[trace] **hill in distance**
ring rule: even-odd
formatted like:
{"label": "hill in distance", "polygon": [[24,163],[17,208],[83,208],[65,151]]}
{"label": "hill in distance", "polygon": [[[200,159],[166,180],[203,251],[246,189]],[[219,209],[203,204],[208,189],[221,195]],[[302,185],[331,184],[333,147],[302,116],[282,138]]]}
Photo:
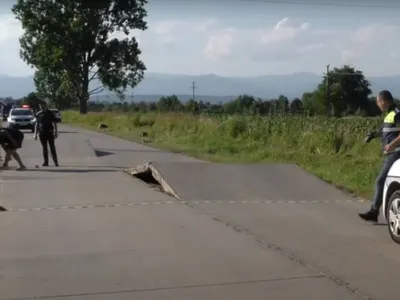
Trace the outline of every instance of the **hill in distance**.
{"label": "hill in distance", "polygon": [[[192,96],[192,85],[195,81],[196,91],[196,100],[200,100],[213,103],[229,101],[241,94],[248,94],[265,99],[269,99],[277,97],[282,94],[291,99],[298,97],[300,98],[304,92],[312,92],[322,80],[322,76],[317,74],[304,72],[285,75],[269,75],[253,77],[225,77],[212,74],[194,76],[190,75],[155,73],[145,73],[145,78],[134,90],[127,89],[125,101],[156,101],[162,96],[166,96],[174,94],[184,101],[189,100]],[[20,77],[12,77],[5,75],[0,75],[0,84],[1,96],[5,97],[9,96],[15,98],[22,97],[35,90],[32,76]],[[376,94],[379,90],[386,89],[390,90],[394,96],[400,97],[400,75],[393,76],[367,77],[372,86],[373,93]],[[106,101],[119,101],[115,94],[104,91],[102,94],[94,95],[91,100]],[[99,85],[96,81],[91,85],[95,87]]]}

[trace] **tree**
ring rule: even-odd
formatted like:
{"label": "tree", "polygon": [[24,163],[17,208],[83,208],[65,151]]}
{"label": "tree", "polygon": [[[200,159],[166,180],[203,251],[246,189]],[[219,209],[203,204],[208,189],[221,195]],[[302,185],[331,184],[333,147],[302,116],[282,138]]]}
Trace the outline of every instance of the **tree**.
{"label": "tree", "polygon": [[199,112],[199,104],[195,100],[191,99],[190,100],[186,102],[185,106],[185,110],[193,114],[198,114]]}
{"label": "tree", "polygon": [[47,72],[42,69],[38,69],[40,70],[35,71],[34,80],[39,97],[43,99],[48,99],[50,103],[59,109],[65,109],[77,104],[77,100],[78,98],[73,85],[69,80],[67,72]]}
{"label": "tree", "polygon": [[27,96],[22,99],[22,104],[25,105],[29,105],[32,109],[36,111],[40,109],[40,105],[42,102],[42,100],[38,97],[36,93],[32,92],[27,95]]}
{"label": "tree", "polygon": [[[315,99],[320,102],[318,106],[323,106],[326,112],[333,113],[338,116],[352,114],[356,113],[358,110],[367,111],[370,105],[368,97],[372,92],[370,88],[370,84],[361,71],[357,70],[345,64],[342,68],[334,68],[329,74],[325,75],[322,81],[319,85],[316,92],[320,95]],[[329,83],[329,89],[327,94],[327,83]]]}
{"label": "tree", "polygon": [[234,101],[226,102],[223,107],[224,112],[233,114],[236,113],[246,113],[250,112],[252,107],[254,107],[254,103],[256,102],[255,98],[253,96],[244,94],[245,95],[239,95]]}
{"label": "tree", "polygon": [[277,100],[277,107],[279,111],[283,114],[287,113],[289,110],[289,101],[287,97],[283,95],[280,95]]}
{"label": "tree", "polygon": [[[139,57],[141,53],[136,39],[132,35],[134,29],[147,30],[147,23],[143,20],[147,15],[145,7],[147,0],[104,0],[92,1],[78,0],[74,1],[66,0],[18,0],[12,9],[17,19],[21,21],[24,32],[20,39],[21,57],[30,65],[44,72],[53,74],[51,78],[57,78],[60,72],[65,77],[63,81],[73,85],[80,105],[81,114],[87,113],[87,102],[91,94],[100,92],[106,88],[122,96],[128,86],[133,88],[142,80],[146,67]],[[102,84],[89,90],[90,83],[97,80]],[[113,38],[116,34],[125,35],[124,39]]]}
{"label": "tree", "polygon": [[290,103],[290,110],[292,114],[298,114],[303,112],[303,103],[300,99],[296,98]]}
{"label": "tree", "polygon": [[172,96],[165,97],[161,97],[157,104],[157,108],[158,110],[163,112],[172,111],[181,111],[183,107],[182,103],[180,101],[176,95],[172,95]]}
{"label": "tree", "polygon": [[315,115],[326,114],[325,94],[322,90],[322,92],[319,90],[317,90],[313,92],[307,92],[302,95],[303,111],[304,111],[308,114]]}

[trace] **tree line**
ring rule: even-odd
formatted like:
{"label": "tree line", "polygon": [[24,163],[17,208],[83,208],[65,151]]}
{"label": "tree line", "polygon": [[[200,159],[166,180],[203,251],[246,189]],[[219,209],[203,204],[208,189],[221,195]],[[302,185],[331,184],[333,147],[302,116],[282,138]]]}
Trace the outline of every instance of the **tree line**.
{"label": "tree line", "polygon": [[224,103],[214,103],[191,100],[183,102],[174,95],[162,97],[158,102],[142,102],[129,103],[124,101],[112,103],[101,102],[103,103],[90,102],[89,109],[97,111],[120,111],[125,112],[132,111],[189,112],[194,114],[207,113],[215,113],[265,115],[292,114],[323,115],[339,117],[353,115],[362,116],[376,116],[380,114],[380,111],[376,104],[375,98],[370,88],[370,84],[361,71],[347,65],[342,67],[333,69],[329,74],[325,74],[320,83],[314,91],[304,93],[301,98],[289,99],[286,96],[282,95],[275,99],[270,99],[266,100],[250,95],[241,95],[231,101]]}
{"label": "tree line", "polygon": [[[301,98],[289,99],[283,95],[273,99],[263,99],[246,94],[240,95],[234,100],[223,103],[212,103],[199,100],[182,101],[175,95],[161,97],[157,102],[140,101],[132,102],[123,101],[105,102],[88,101],[88,110],[93,111],[142,112],[156,111],[161,112],[185,112],[195,114],[236,114],[259,115],[281,115],[291,114],[322,115],[339,117],[352,115],[361,116],[379,116],[380,111],[376,104],[376,97],[371,94],[370,85],[361,72],[346,65],[340,68],[335,68],[330,74],[326,74],[314,91],[304,93]],[[27,104],[37,110],[42,100],[38,92],[33,92],[19,100],[21,104]],[[79,109],[79,101],[60,101],[60,98],[49,98],[52,105],[60,109]],[[400,101],[396,101],[400,106]]]}

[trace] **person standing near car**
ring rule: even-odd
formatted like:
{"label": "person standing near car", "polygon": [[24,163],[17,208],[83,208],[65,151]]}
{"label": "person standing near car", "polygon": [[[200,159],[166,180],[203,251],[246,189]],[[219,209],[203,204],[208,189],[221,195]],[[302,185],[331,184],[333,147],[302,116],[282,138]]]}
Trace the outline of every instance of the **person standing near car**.
{"label": "person standing near car", "polygon": [[363,220],[376,222],[378,221],[379,211],[383,202],[383,192],[386,178],[390,169],[394,162],[400,158],[400,110],[396,106],[392,94],[386,90],[382,90],[378,95],[376,101],[377,105],[382,112],[386,112],[386,114],[381,131],[374,133],[374,137],[381,137],[382,149],[385,156],[384,162],[380,172],[375,181],[375,191],[371,207],[367,212],[358,214]]}
{"label": "person standing near car", "polygon": [[40,111],[36,115],[36,123],[35,128],[34,139],[37,140],[38,136],[42,146],[43,156],[44,161],[43,166],[49,166],[48,157],[48,145],[49,145],[53,161],[55,166],[59,167],[57,154],[55,144],[55,140],[58,136],[58,131],[57,126],[56,119],[53,112],[49,110],[46,103],[42,103],[40,106]]}

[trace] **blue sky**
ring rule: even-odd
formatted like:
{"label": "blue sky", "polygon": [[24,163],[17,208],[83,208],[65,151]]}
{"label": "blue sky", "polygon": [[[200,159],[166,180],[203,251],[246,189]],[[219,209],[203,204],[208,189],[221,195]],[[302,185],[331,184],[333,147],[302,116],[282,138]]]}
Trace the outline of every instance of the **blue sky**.
{"label": "blue sky", "polygon": [[[270,3],[266,0],[213,0],[150,0],[147,19],[149,27],[148,31],[132,33],[138,38],[143,53],[142,58],[150,72],[158,72],[188,74],[207,74],[211,73],[227,76],[249,76],[267,74],[285,74],[297,72],[323,73],[326,65],[339,66],[346,63],[354,66],[368,75],[385,75],[400,74],[400,3],[388,0],[369,2],[362,1],[326,0],[287,0],[282,2],[293,2],[334,4],[330,6],[319,6],[295,4]],[[19,57],[19,49],[18,38],[21,34],[21,29],[9,10],[12,2],[0,6],[0,73],[16,76],[28,75],[34,73]],[[359,6],[372,5],[384,7],[378,8],[346,7],[334,6],[338,4]]]}

